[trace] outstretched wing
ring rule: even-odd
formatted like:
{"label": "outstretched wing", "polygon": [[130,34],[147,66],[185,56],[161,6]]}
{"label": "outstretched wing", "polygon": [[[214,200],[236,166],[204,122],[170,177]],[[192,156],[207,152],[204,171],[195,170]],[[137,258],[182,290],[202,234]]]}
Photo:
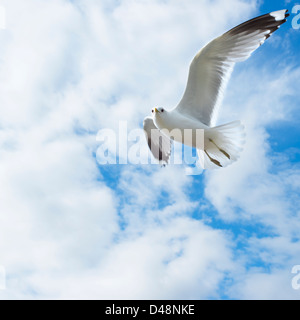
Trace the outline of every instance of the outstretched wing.
{"label": "outstretched wing", "polygon": [[219,105],[225,88],[235,64],[235,63],[243,61],[250,57],[253,52],[264,43],[266,39],[284,23],[289,15],[286,10],[281,10],[255,18],[236,27],[212,41],[199,52],[191,63],[187,87],[183,97],[176,110],[187,115],[195,118],[208,126],[214,126]]}
{"label": "outstretched wing", "polygon": [[152,118],[148,117],[144,119],[144,130],[148,144],[149,147],[155,159],[157,159],[161,165],[165,165],[169,163],[170,155],[171,157],[172,142],[168,137],[161,132],[160,131],[155,125]]}

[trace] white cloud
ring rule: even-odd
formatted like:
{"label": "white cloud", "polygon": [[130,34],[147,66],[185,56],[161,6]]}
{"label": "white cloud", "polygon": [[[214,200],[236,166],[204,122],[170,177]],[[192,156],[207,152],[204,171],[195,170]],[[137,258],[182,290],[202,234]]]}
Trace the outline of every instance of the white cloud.
{"label": "white cloud", "polygon": [[[272,74],[262,75],[255,70],[247,70],[247,76],[257,85],[242,94],[252,97],[241,107],[237,117],[242,119],[246,126],[247,134],[247,142],[241,160],[234,165],[220,172],[213,172],[207,175],[207,183],[206,194],[216,207],[224,219],[253,219],[253,214],[257,220],[263,222],[278,231],[287,226],[293,227],[290,221],[290,214],[288,190],[298,175],[298,170],[289,168],[279,173],[272,173],[272,160],[268,143],[268,136],[265,126],[285,118],[287,130],[296,103],[286,107],[284,100],[287,95],[296,95],[300,69],[288,70],[284,69]],[[231,114],[231,110],[241,102],[232,100],[226,103],[232,103],[233,107],[225,107],[223,114]],[[237,81],[246,76],[245,72],[238,77]],[[236,213],[236,207],[240,208],[242,212]]]}
{"label": "white cloud", "polygon": [[293,289],[291,284],[293,275],[291,273],[291,269],[278,270],[273,270],[272,273],[256,272],[250,272],[238,283],[237,287],[233,287],[234,290],[230,292],[233,298],[237,299],[258,300],[299,300],[299,292]]}
{"label": "white cloud", "polygon": [[[251,299],[278,299],[299,298],[298,292],[292,289],[290,272],[299,257],[299,236],[300,219],[298,207],[300,198],[296,189],[299,169],[288,164],[284,154],[279,159],[273,156],[268,142],[269,136],[265,126],[284,120],[286,129],[281,133],[285,135],[294,120],[293,115],[296,111],[298,103],[297,99],[287,105],[287,97],[297,97],[300,69],[283,66],[272,73],[265,70],[247,69],[247,73],[241,72],[237,77],[236,90],[226,102],[226,107],[228,114],[236,113],[238,118],[242,118],[247,128],[247,143],[241,159],[237,164],[220,172],[207,173],[207,180],[206,195],[217,209],[221,219],[228,222],[236,222],[256,227],[257,224],[273,237],[258,239],[258,230],[253,233],[257,235],[252,239],[244,239],[247,248],[244,258],[244,263],[251,265],[240,274],[235,276],[236,283],[233,287],[235,291],[232,297]],[[247,76],[256,86],[247,86],[243,91],[243,95],[251,98],[243,103],[237,94],[240,88],[238,82],[243,78],[247,80]],[[267,269],[256,270],[256,266],[251,266],[253,261],[260,261],[260,265],[265,265]],[[282,161],[286,164],[277,169],[276,165]],[[242,105],[239,112],[233,110]],[[233,98],[237,96],[237,102]]]}
{"label": "white cloud", "polygon": [[[118,128],[118,120],[128,120],[130,128],[140,126],[143,118],[154,105],[172,107],[179,101],[185,85],[189,62],[204,43],[255,13],[256,1],[248,2],[236,0],[223,1],[121,1],[113,5],[111,1],[100,1],[26,0],[3,1],[7,16],[7,29],[0,32],[0,115],[0,265],[7,267],[7,290],[0,293],[2,298],[199,298],[220,297],[220,288],[228,276],[238,283],[232,290],[232,297],[237,294],[240,285],[249,283],[244,266],[248,258],[237,260],[234,256],[234,244],[229,233],[206,226],[192,217],[192,212],[201,207],[201,199],[192,202],[188,196],[193,179],[184,175],[184,170],[170,167],[164,170],[152,169],[121,168],[116,178],[118,186],[116,190],[109,188],[99,172],[93,154],[96,149],[96,131],[102,128]],[[208,176],[206,194],[224,218],[231,212],[230,219],[236,219],[235,206],[243,207],[247,219],[256,219],[272,226],[283,233],[281,250],[290,246],[290,233],[297,228],[297,215],[293,217],[294,228],[282,212],[287,205],[280,198],[285,198],[287,186],[295,186],[290,181],[296,181],[299,173],[294,171],[285,171],[279,178],[267,172],[270,164],[266,157],[267,139],[263,126],[268,122],[265,118],[255,126],[256,114],[248,103],[242,117],[246,119],[251,138],[243,158],[236,166]],[[289,77],[297,84],[298,70],[284,78],[285,83],[273,81],[268,91],[261,90],[257,95],[257,100],[264,98],[269,121],[285,117],[286,110],[277,103],[275,109],[266,107],[285,95],[292,84]],[[251,247],[278,253],[277,249],[265,242],[259,245],[253,237]],[[244,292],[245,297],[255,295],[257,285]],[[291,264],[297,252],[292,245],[289,254]],[[269,102],[267,94],[277,91],[277,95]],[[249,277],[263,277],[263,273],[252,273]],[[278,187],[278,179],[283,180],[285,187]],[[219,188],[221,184],[226,184],[226,190]],[[262,175],[266,184],[259,183]],[[272,282],[280,286],[280,279]],[[248,201],[242,194],[247,191]],[[277,198],[275,203],[266,200]]]}
{"label": "white cloud", "polygon": [[58,268],[52,268],[45,273],[42,269],[27,276],[27,281],[42,298],[85,299],[187,299],[205,298],[209,296],[219,298],[217,289],[224,276],[224,272],[228,272],[233,268],[229,239],[219,231],[213,230],[199,222],[186,218],[176,218],[165,224],[148,224],[141,236],[126,235],[103,256],[96,268],[85,269],[84,271],[76,272],[72,269],[67,272]]}

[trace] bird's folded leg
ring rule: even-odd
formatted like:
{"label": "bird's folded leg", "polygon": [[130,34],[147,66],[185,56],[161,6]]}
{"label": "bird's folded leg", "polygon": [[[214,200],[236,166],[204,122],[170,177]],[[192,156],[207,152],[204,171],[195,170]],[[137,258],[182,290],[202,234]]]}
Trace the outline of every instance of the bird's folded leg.
{"label": "bird's folded leg", "polygon": [[211,162],[218,166],[222,168],[223,167],[220,162],[215,159],[214,159],[208,154],[206,150],[205,151],[206,155],[207,155]]}
{"label": "bird's folded leg", "polygon": [[221,153],[223,153],[230,161],[231,158],[229,154],[225,151],[216,145],[216,143],[211,139],[208,140],[215,145]]}

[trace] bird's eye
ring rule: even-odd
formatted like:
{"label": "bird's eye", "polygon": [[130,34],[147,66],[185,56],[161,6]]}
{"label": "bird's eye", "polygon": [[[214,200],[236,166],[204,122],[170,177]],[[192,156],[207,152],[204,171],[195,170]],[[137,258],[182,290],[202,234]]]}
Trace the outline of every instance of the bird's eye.
{"label": "bird's eye", "polygon": [[163,114],[164,110],[164,109],[162,109],[161,111]]}
{"label": "bird's eye", "polygon": [[154,113],[154,110],[152,110],[152,113]]}

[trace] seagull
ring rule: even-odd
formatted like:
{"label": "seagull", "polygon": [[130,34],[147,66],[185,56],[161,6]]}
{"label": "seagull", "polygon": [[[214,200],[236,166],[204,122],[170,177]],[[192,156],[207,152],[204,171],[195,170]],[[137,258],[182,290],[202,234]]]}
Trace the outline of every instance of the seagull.
{"label": "seagull", "polygon": [[[168,110],[159,107],[152,109],[152,116],[145,118],[144,123],[144,130],[148,145],[155,159],[163,166],[169,164],[173,140],[178,142],[196,148],[200,164],[203,169],[215,169],[225,167],[237,161],[245,143],[245,129],[239,120],[219,126],[215,126],[219,108],[227,84],[236,63],[247,60],[253,52],[263,44],[282,24],[286,22],[289,15],[287,10],[280,10],[257,17],[241,24],[215,39],[202,48],[192,61],[189,72],[188,81],[185,92],[181,101],[174,109]],[[201,129],[204,135],[202,144],[195,142],[196,132]],[[193,131],[190,137],[185,137],[187,130]],[[174,129],[178,134],[174,135]]]}

